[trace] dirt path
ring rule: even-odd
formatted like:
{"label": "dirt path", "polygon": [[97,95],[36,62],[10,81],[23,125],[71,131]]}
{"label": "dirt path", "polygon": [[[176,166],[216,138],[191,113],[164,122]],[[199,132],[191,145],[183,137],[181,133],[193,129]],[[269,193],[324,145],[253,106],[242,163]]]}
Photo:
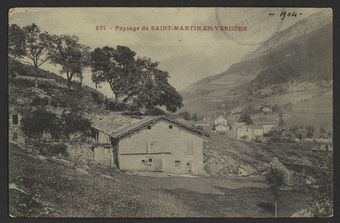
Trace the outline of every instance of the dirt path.
{"label": "dirt path", "polygon": [[166,174],[154,173],[145,173],[142,172],[124,175],[121,176],[121,177],[132,184],[137,185],[151,189],[167,189],[171,190],[176,189],[180,189],[189,190],[201,193],[218,194],[225,194],[218,188],[233,189],[237,189],[246,187],[259,188],[266,188],[267,186],[265,180],[263,176],[241,177],[235,176],[231,177],[231,176],[222,178],[214,177],[198,176],[194,177],[184,176],[167,176]]}

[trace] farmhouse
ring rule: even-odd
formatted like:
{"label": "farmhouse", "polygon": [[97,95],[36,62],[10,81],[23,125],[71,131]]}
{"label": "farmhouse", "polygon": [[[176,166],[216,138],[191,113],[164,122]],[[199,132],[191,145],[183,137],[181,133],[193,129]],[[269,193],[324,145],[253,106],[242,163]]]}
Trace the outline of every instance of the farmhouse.
{"label": "farmhouse", "polygon": [[102,163],[112,166],[116,165],[119,169],[126,170],[153,171],[160,171],[172,173],[184,173],[201,174],[203,170],[203,139],[200,131],[177,121],[171,119],[165,116],[152,116],[130,117],[117,113],[94,120],[93,129],[93,136],[95,139],[94,155],[96,160]]}

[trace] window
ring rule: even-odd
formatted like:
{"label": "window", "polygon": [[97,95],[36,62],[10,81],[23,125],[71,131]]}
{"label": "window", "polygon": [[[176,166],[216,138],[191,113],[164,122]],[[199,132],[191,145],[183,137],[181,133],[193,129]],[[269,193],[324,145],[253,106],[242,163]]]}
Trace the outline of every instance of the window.
{"label": "window", "polygon": [[148,124],[147,129],[151,129],[151,125],[149,125]]}
{"label": "window", "polygon": [[146,157],[146,158],[142,160],[142,163],[147,166],[151,166],[152,164],[152,158],[148,157]]}
{"label": "window", "polygon": [[179,168],[181,164],[179,160],[175,160],[175,167],[178,167]]}
{"label": "window", "polygon": [[172,129],[174,127],[171,125],[169,125],[169,129]]}
{"label": "window", "polygon": [[18,115],[16,114],[14,115],[12,115],[12,121],[13,125],[17,125],[18,123]]}
{"label": "window", "polygon": [[191,155],[193,155],[193,143],[192,142],[188,142],[187,145],[187,149],[186,154]]}

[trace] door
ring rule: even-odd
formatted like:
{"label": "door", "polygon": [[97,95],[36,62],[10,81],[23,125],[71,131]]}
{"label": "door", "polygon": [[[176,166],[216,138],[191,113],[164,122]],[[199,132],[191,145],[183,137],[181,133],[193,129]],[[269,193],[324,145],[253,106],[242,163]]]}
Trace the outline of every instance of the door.
{"label": "door", "polygon": [[186,173],[191,173],[192,171],[192,162],[190,161],[189,160],[186,164]]}
{"label": "door", "polygon": [[154,161],[154,170],[157,171],[162,171],[162,159],[160,158],[155,158]]}

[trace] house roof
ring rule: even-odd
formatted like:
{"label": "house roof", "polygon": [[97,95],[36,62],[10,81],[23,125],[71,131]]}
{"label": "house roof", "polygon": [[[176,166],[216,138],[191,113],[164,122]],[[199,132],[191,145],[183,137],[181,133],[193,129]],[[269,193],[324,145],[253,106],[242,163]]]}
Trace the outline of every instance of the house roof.
{"label": "house roof", "polygon": [[89,117],[93,124],[92,125],[94,128],[116,139],[121,138],[127,135],[148,125],[156,122],[159,120],[166,120],[188,130],[194,133],[201,135],[202,133],[197,129],[170,118],[166,116],[130,116],[119,113],[113,113],[108,115],[92,115],[92,117]]}
{"label": "house roof", "polygon": [[254,124],[259,125],[277,125],[277,121],[275,120],[253,120]]}
{"label": "house roof", "polygon": [[248,128],[253,129],[262,129],[263,128],[262,125],[252,124],[253,125],[248,125]]}

